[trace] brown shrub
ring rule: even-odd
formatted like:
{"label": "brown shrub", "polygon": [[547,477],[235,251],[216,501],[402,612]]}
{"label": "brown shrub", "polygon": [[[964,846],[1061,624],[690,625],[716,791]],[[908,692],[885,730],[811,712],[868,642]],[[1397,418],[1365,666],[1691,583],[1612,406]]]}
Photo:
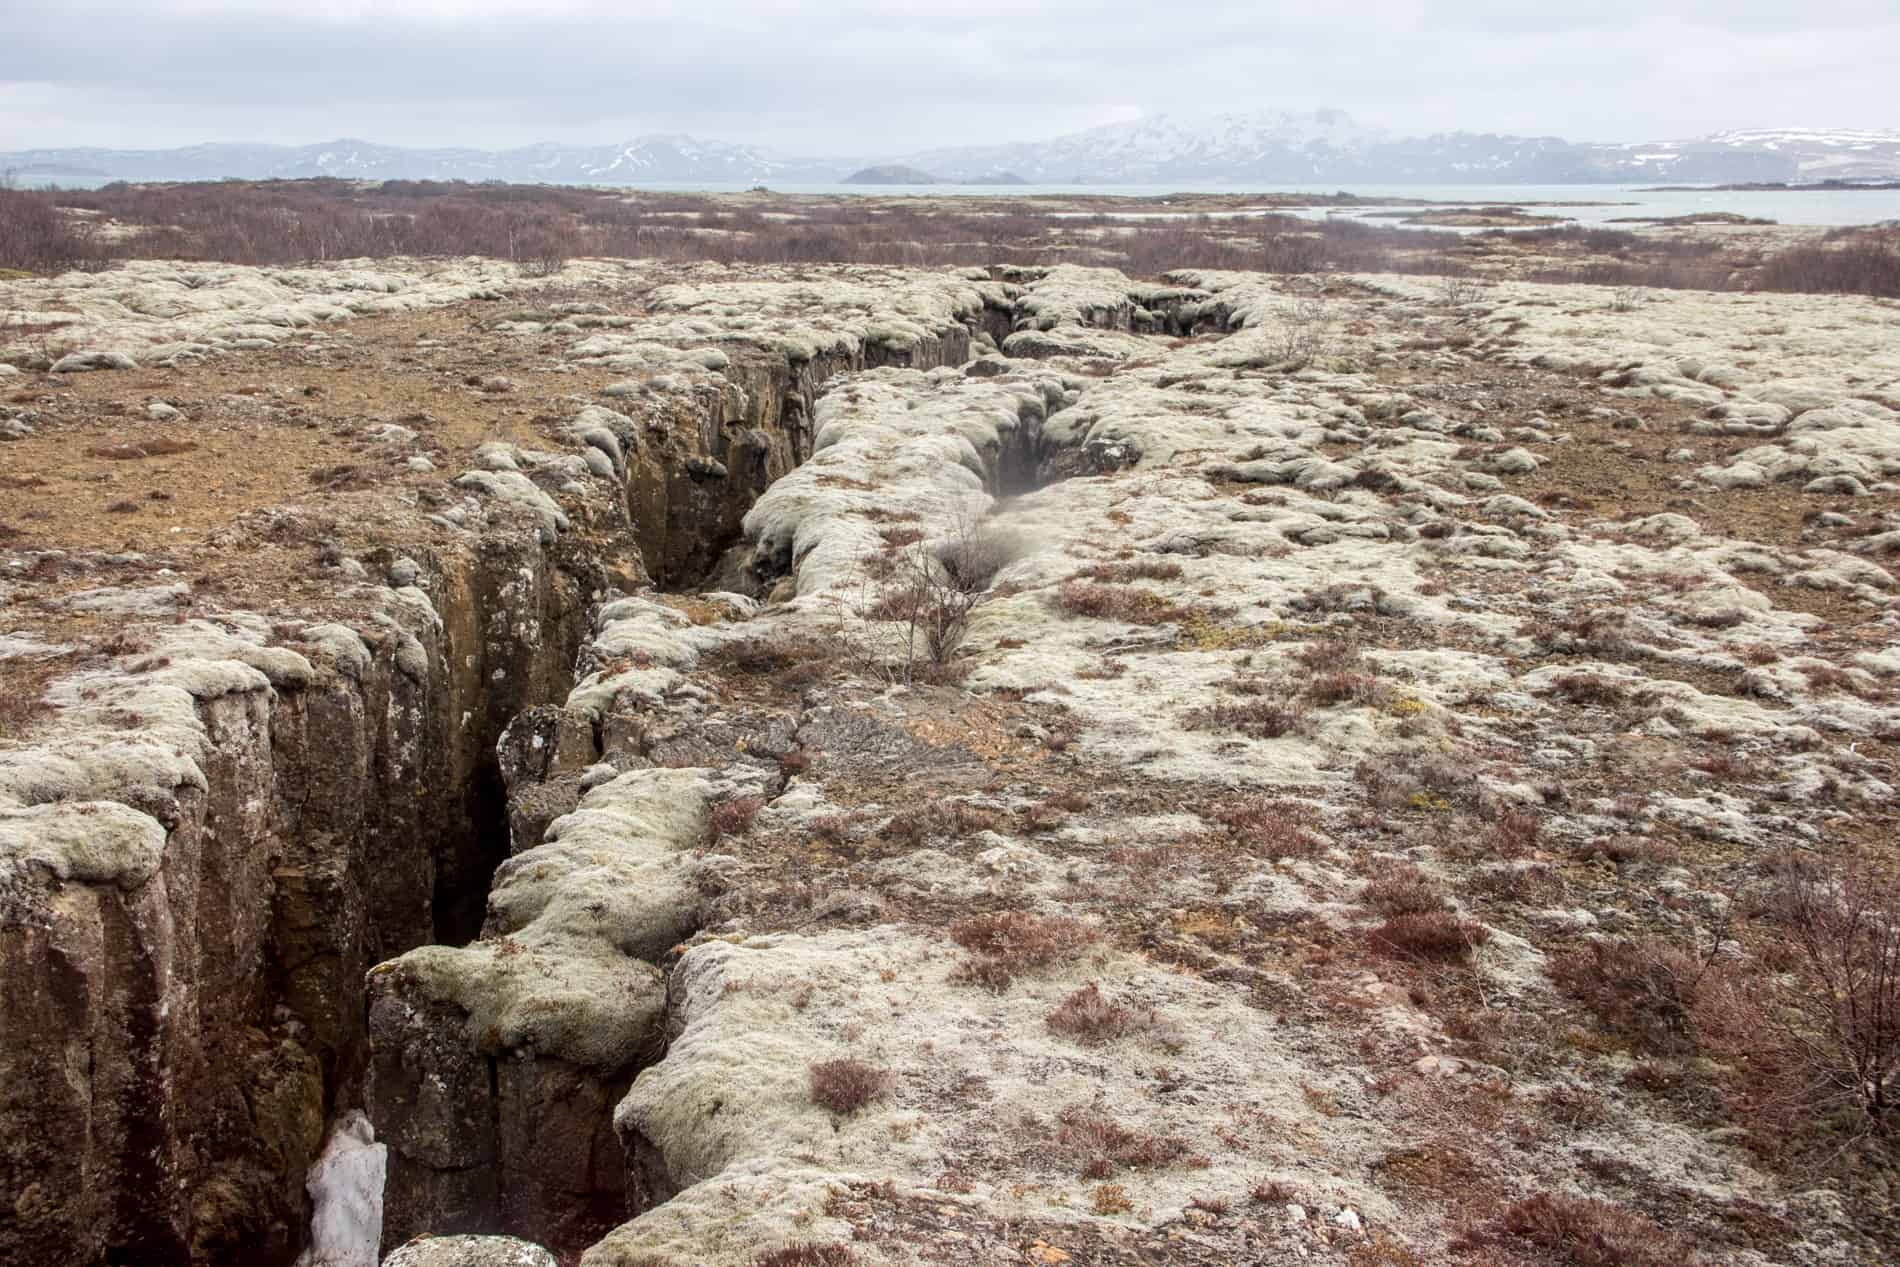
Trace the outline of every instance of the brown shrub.
{"label": "brown shrub", "polygon": [[1437,810],[1477,803],[1475,763],[1457,753],[1403,753],[1359,762],[1353,774],[1373,805],[1383,809],[1427,808]]}
{"label": "brown shrub", "polygon": [[1059,1115],[1056,1143],[1069,1157],[1080,1164],[1083,1178],[1105,1179],[1121,1168],[1157,1168],[1183,1157],[1187,1151],[1187,1145],[1176,1137],[1132,1129],[1117,1122],[1098,1104],[1077,1104],[1064,1109]]}
{"label": "brown shrub", "polygon": [[1202,815],[1224,827],[1233,841],[1244,850],[1276,861],[1282,858],[1311,856],[1323,848],[1324,842],[1312,829],[1312,810],[1298,802],[1255,795],[1226,803]]}
{"label": "brown shrub", "polygon": [[1108,1216],[1132,1211],[1134,1206],[1125,1188],[1118,1184],[1101,1184],[1093,1190],[1091,1208],[1096,1215]]}
{"label": "brown shrub", "polygon": [[1359,901],[1387,916],[1429,913],[1450,910],[1451,903],[1441,886],[1415,866],[1402,866],[1382,874],[1371,881],[1362,892]]}
{"label": "brown shrub", "polygon": [[880,529],[880,536],[886,548],[899,549],[918,543],[923,540],[925,535],[922,529],[912,525],[893,525]]}
{"label": "brown shrub", "polygon": [[1702,1261],[1689,1245],[1644,1216],[1601,1200],[1543,1192],[1509,1206],[1497,1222],[1503,1231],[1558,1255],[1561,1261],[1574,1267],[1694,1267]]}
{"label": "brown shrub", "polygon": [[742,835],[749,829],[755,817],[766,802],[762,796],[747,796],[726,801],[713,808],[709,813],[708,832],[711,838],[715,840],[726,837]]}
{"label": "brown shrub", "polygon": [[1026,911],[1010,911],[976,916],[951,925],[950,938],[976,957],[953,973],[953,979],[999,991],[1006,989],[1015,974],[1078,957],[1100,937],[1093,928],[1077,920],[1060,916],[1040,916]]}
{"label": "brown shrub", "polygon": [[1696,992],[1707,966],[1678,947],[1652,937],[1598,940],[1550,958],[1550,974],[1555,984],[1590,1009],[1606,1029],[1630,1039],[1646,1050],[1666,1053],[1692,1051],[1695,1045],[1693,1010]]}
{"label": "brown shrub", "polygon": [[1156,1022],[1152,1010],[1127,1008],[1103,994],[1096,983],[1091,982],[1069,996],[1045,1018],[1050,1030],[1086,1044],[1096,1044],[1119,1038],[1131,1032],[1151,1027]]}
{"label": "brown shrub", "polygon": [[1648,837],[1628,833],[1595,838],[1577,847],[1574,856],[1583,861],[1603,859],[1619,865],[1646,863],[1661,866],[1679,865],[1680,853],[1672,847]]}
{"label": "brown shrub", "polygon": [[1573,704],[1612,707],[1620,705],[1628,699],[1628,692],[1624,685],[1617,681],[1599,674],[1577,672],[1560,675],[1552,680],[1552,686],[1557,693]]}
{"label": "brown shrub", "polygon": [[1380,680],[1367,672],[1330,671],[1319,674],[1308,681],[1301,691],[1302,698],[1320,707],[1326,707],[1347,702],[1376,706],[1386,701],[1391,692]]}
{"label": "brown shrub", "polygon": [[937,836],[960,837],[997,828],[1002,819],[995,811],[963,801],[951,802],[930,801],[901,810],[891,816],[879,831],[887,840],[914,845]]}
{"label": "brown shrub", "polygon": [[1455,961],[1468,959],[1475,950],[1489,940],[1490,931],[1474,921],[1460,918],[1446,911],[1395,914],[1373,931],[1369,936],[1375,949],[1392,956],[1438,961]]}
{"label": "brown shrub", "polygon": [[1376,1161],[1372,1168],[1383,1183],[1399,1184],[1412,1188],[1446,1194],[1481,1190],[1489,1177],[1484,1169],[1463,1149],[1446,1140],[1440,1139],[1392,1150]]}
{"label": "brown shrub", "polygon": [[848,1267],[856,1261],[852,1252],[846,1245],[794,1242],[781,1248],[756,1255],[752,1260],[752,1267]]}
{"label": "brown shrub", "polygon": [[1141,580],[1173,580],[1183,577],[1183,569],[1177,562],[1160,560],[1135,560],[1092,565],[1076,575],[1080,579],[1120,584]]}
{"label": "brown shrub", "polygon": [[1191,609],[1179,607],[1161,595],[1149,590],[1132,586],[1116,586],[1072,580],[1060,586],[1053,600],[1056,607],[1066,614],[1143,625],[1151,625],[1186,620],[1193,615]]}
{"label": "brown shrub", "polygon": [[813,1103],[839,1114],[851,1113],[889,1094],[895,1080],[889,1071],[852,1057],[843,1057],[812,1064],[809,1069],[809,1094]]}
{"label": "brown shrub", "polygon": [[1479,850],[1492,856],[1512,858],[1525,856],[1535,850],[1541,838],[1542,825],[1540,819],[1531,812],[1515,808],[1504,808],[1487,829],[1479,844]]}
{"label": "brown shrub", "polygon": [[1512,864],[1506,863],[1482,869],[1468,877],[1467,885],[1472,891],[1488,897],[1530,905],[1550,905],[1562,900],[1567,892],[1567,886],[1562,876],[1555,868],[1543,863]]}
{"label": "brown shrub", "polygon": [[1256,739],[1278,738],[1292,731],[1304,714],[1304,707],[1297,701],[1255,697],[1238,701],[1217,703],[1211,706],[1190,711],[1184,719],[1189,729],[1235,731]]}
{"label": "brown shrub", "polygon": [[725,643],[707,652],[702,658],[708,667],[727,669],[744,675],[770,678],[785,686],[803,686],[825,676],[837,659],[837,648],[815,639],[776,634],[763,637],[747,638]]}
{"label": "brown shrub", "polygon": [[1255,1182],[1250,1191],[1250,1196],[1253,1201],[1264,1204],[1283,1204],[1297,1201],[1299,1197],[1298,1189],[1285,1181],[1272,1178],[1264,1178]]}
{"label": "brown shrub", "polygon": [[91,456],[115,460],[136,460],[150,457],[174,455],[195,450],[198,446],[194,443],[165,437],[158,437],[147,440],[87,448],[86,453]]}
{"label": "brown shrub", "polygon": [[1305,645],[1293,653],[1293,658],[1316,673],[1352,671],[1363,667],[1365,663],[1362,651],[1357,642],[1347,638],[1327,637]]}

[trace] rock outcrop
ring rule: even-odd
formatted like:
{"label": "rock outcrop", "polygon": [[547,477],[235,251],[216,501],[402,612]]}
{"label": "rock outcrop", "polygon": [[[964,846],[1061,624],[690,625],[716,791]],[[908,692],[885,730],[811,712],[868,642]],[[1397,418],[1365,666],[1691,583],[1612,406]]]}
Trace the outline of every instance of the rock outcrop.
{"label": "rock outcrop", "polygon": [[[488,364],[455,368],[489,413],[440,419],[404,395],[332,422],[358,464],[315,463],[308,495],[218,524],[197,555],[9,548],[0,666],[32,705],[0,711],[1,1257],[40,1262],[290,1262],[301,1249],[373,1255],[349,1182],[382,1168],[380,1243],[395,1264],[582,1260],[588,1267],[1007,1258],[1217,1262],[1358,1252],[1392,1261],[1525,1236],[1513,1211],[1556,1191],[1755,1229],[1788,1260],[1848,1261],[1881,1239],[1840,1194],[1821,1201],[1709,1114],[1747,1062],[1676,1022],[1644,1034],[1577,985],[1591,959],[1660,945],[1722,974],[1773,962],[1764,990],[1799,970],[1730,918],[1788,840],[1822,854],[1892,820],[1893,701],[1892,394],[1824,348],[1839,313],[1891,320],[1858,300],[1788,303],[1790,377],[1715,361],[1698,299],[1670,357],[1602,350],[1536,287],[1504,287],[1454,309],[1410,280],[1369,277],[1320,304],[1298,279],[1197,271],[1142,284],[1105,270],[684,269],[585,261],[568,278],[602,298],[502,310],[437,276]],[[323,397],[259,388],[137,422],[253,417],[291,444]],[[72,421],[106,375],[61,376],[34,427]],[[191,375],[240,359],[244,311],[220,318]],[[212,553],[248,556],[262,585],[206,584]],[[325,353],[292,313],[273,356]],[[213,289],[274,297],[289,280],[231,275]],[[139,358],[200,320],[166,308]],[[1785,497],[1833,498],[1827,518],[1791,515]],[[322,269],[298,293],[348,290]]]}

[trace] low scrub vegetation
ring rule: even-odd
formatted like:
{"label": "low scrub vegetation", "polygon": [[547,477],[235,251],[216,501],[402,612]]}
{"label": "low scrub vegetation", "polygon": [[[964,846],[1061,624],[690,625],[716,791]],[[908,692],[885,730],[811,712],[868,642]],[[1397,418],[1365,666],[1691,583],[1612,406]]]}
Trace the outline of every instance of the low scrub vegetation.
{"label": "low scrub vegetation", "polygon": [[1703,1260],[1681,1239],[1640,1214],[1598,1199],[1543,1192],[1509,1206],[1497,1220],[1492,1240],[1525,1242],[1547,1252],[1555,1261],[1570,1267],[1699,1267]]}
{"label": "low scrub vegetation", "polygon": [[1099,1105],[1086,1103],[1069,1106],[1058,1116],[1057,1147],[1077,1164],[1083,1178],[1106,1179],[1123,1169],[1153,1169],[1181,1160],[1188,1151],[1186,1143],[1173,1136],[1131,1128],[1119,1122]]}
{"label": "low scrub vegetation", "polygon": [[852,1057],[842,1057],[812,1064],[809,1070],[809,1094],[813,1103],[839,1114],[851,1113],[887,1096],[895,1083],[889,1071]]}
{"label": "low scrub vegetation", "polygon": [[1069,917],[1037,915],[1027,911],[1009,911],[972,917],[951,925],[950,938],[973,956],[953,973],[953,979],[1000,992],[1008,987],[1015,975],[1079,957],[1098,940],[1099,934],[1088,925]]}
{"label": "low scrub vegetation", "polygon": [[1096,983],[1090,982],[1066,998],[1045,1020],[1051,1031],[1085,1044],[1100,1044],[1155,1025],[1152,1010],[1127,1007],[1104,994]]}
{"label": "low scrub vegetation", "polygon": [[[1816,243],[1767,253],[1714,236],[1657,236],[1578,226],[1461,235],[1422,233],[1340,218],[1316,222],[1289,215],[1152,220],[1103,215],[1055,218],[1028,202],[998,197],[953,210],[897,208],[853,198],[734,202],[715,196],[551,186],[399,180],[377,184],[321,179],[108,185],[96,190],[0,190],[0,268],[49,273],[134,258],[177,258],[272,266],[353,258],[477,255],[514,261],[533,273],[555,273],[570,259],[591,256],[754,263],[840,262],[920,266],[1047,263],[1058,259],[1152,276],[1178,267],[1198,267],[1309,275],[1330,272],[1405,272],[1438,276],[1449,304],[1482,293],[1471,263],[1493,250],[1511,258],[1533,248],[1559,262],[1530,278],[1616,286],[1900,294],[1900,232],[1880,229],[1841,230]],[[1302,341],[1315,322],[1295,322],[1286,337]]]}
{"label": "low scrub vegetation", "polygon": [[1443,962],[1465,961],[1490,938],[1490,933],[1483,925],[1442,910],[1420,911],[1394,914],[1371,933],[1371,943],[1380,952],[1396,957]]}

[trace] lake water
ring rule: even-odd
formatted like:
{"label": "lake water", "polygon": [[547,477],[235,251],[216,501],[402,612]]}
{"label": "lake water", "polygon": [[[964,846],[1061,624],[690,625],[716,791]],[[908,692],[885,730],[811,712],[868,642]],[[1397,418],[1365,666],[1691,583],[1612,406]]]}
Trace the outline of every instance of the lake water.
{"label": "lake water", "polygon": [[[1567,203],[1576,205],[1547,208],[1547,214],[1566,216],[1583,225],[1600,225],[1620,217],[1685,215],[1697,212],[1725,211],[1790,225],[1838,227],[1900,220],[1900,190],[1823,191],[1803,192],[1686,190],[1650,193],[1635,185],[1427,185],[1423,184],[1301,185],[988,185],[879,186],[835,184],[772,184],[771,191],[784,194],[943,197],[1078,197],[1101,196],[1165,199],[1171,193],[1224,194],[1332,194],[1340,191],[1363,197],[1417,199],[1471,207],[1516,203]],[[749,183],[679,183],[595,186],[635,192],[744,193]],[[1221,213],[1227,216],[1294,214],[1317,219],[1333,216],[1361,219],[1381,208],[1283,207]],[[1154,210],[1117,213],[1118,218],[1170,218],[1180,215],[1157,206]],[[1407,228],[1391,218],[1374,217],[1368,223]],[[1060,213],[1086,217],[1090,212]],[[88,187],[81,180],[70,187]]]}
{"label": "lake water", "polygon": [[[1328,194],[1343,192],[1365,197],[1422,199],[1472,207],[1510,203],[1596,204],[1549,208],[1547,214],[1568,216],[1580,224],[1599,225],[1623,216],[1667,216],[1722,211],[1794,225],[1839,227],[1900,219],[1900,190],[1758,191],[1720,191],[1701,189],[1649,193],[1635,185],[1354,185],[1239,187],[1231,185],[1185,186],[1046,185],[894,187],[832,184],[772,186],[774,193],[938,197],[953,195],[980,197],[1103,196],[1163,198],[1172,193],[1261,193]],[[1380,208],[1314,208],[1292,211],[1315,219],[1334,215],[1358,218]],[[678,192],[734,192],[745,186],[675,187]],[[1162,218],[1178,214],[1159,209],[1129,214]],[[1286,212],[1289,208],[1263,208],[1257,211],[1230,213],[1240,215]],[[1397,222],[1381,217],[1370,223],[1392,225]]]}

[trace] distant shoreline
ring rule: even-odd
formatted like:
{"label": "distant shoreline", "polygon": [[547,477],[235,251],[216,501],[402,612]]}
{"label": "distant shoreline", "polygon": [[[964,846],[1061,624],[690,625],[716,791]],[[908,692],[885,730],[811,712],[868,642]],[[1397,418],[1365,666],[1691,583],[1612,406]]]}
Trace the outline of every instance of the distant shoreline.
{"label": "distant shoreline", "polygon": [[1705,185],[1675,185],[1642,187],[1637,192],[1858,192],[1887,192],[1900,191],[1900,181],[1870,182],[1848,181],[1823,181],[1806,183],[1764,182]]}

